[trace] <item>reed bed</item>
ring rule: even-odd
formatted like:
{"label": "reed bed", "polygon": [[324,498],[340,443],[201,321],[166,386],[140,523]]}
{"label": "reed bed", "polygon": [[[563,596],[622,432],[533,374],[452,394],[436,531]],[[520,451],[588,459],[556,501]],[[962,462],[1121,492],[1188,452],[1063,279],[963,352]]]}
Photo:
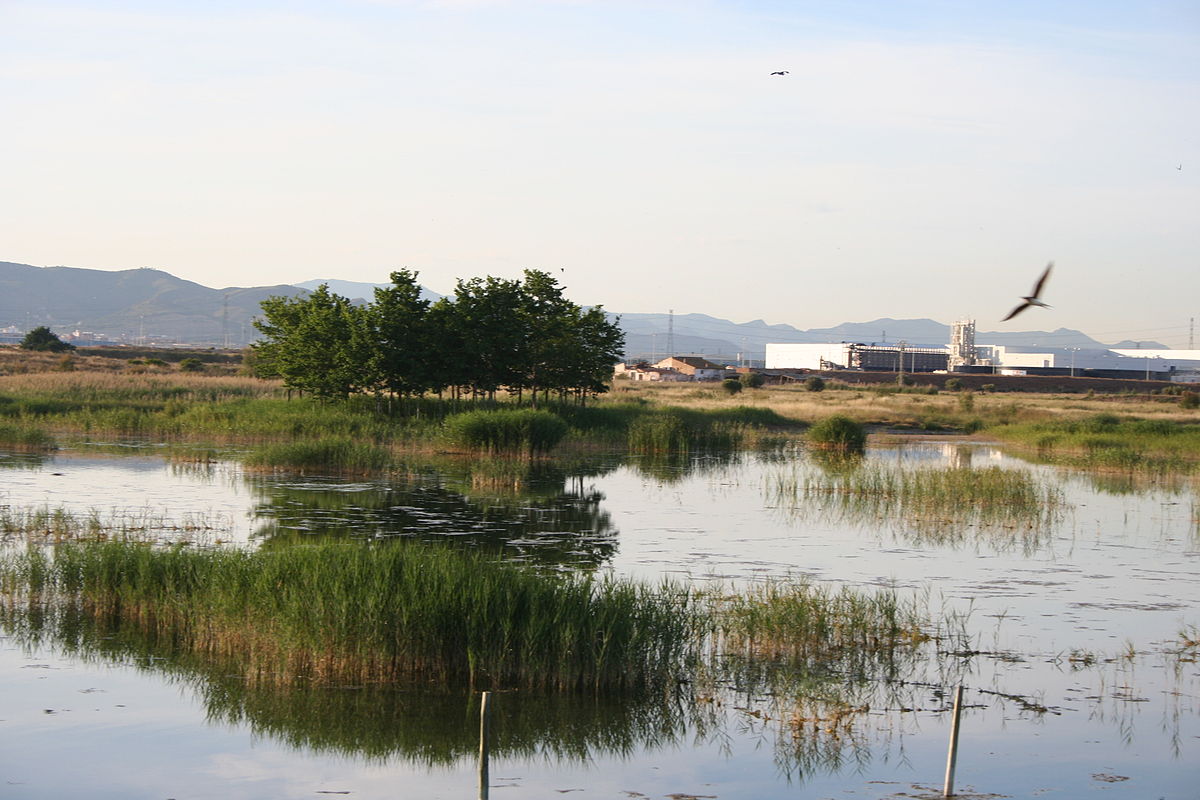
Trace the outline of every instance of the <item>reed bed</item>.
{"label": "reed bed", "polygon": [[544,453],[554,448],[568,432],[568,424],[550,411],[534,409],[490,409],[469,411],[447,417],[444,424],[446,437],[456,445],[471,450],[496,453],[533,454]]}
{"label": "reed bed", "polygon": [[994,466],[981,468],[944,467],[898,468],[867,462],[838,464],[836,469],[781,472],[771,477],[766,490],[772,502],[792,513],[829,513],[830,505],[836,514],[865,522],[899,519],[923,531],[945,538],[948,529],[964,530],[969,524],[992,528],[1044,531],[1060,516],[1065,499],[1057,487],[1038,481],[1027,471],[1006,469]]}
{"label": "reed bed", "polygon": [[0,445],[16,450],[35,451],[53,450],[56,446],[56,440],[43,427],[26,420],[0,421]]}
{"label": "reed bed", "polygon": [[51,556],[34,549],[4,564],[3,592],[79,604],[100,615],[122,615],[189,641],[193,648],[218,656],[240,651],[251,655],[253,679],[285,682],[301,677],[321,682],[431,682],[437,684],[595,691],[645,689],[672,681],[693,640],[693,617],[687,592],[665,588],[657,592],[627,581],[534,573],[468,553],[396,543],[377,547],[341,544],[287,547],[268,551],[163,549],[108,542],[63,545]]}
{"label": "reed bed", "polygon": [[829,592],[806,584],[780,584],[742,594],[702,592],[667,582],[653,586],[628,580],[536,571],[477,553],[405,542],[299,545],[263,550],[168,548],[112,541],[74,543],[7,553],[0,562],[0,595],[9,610],[69,608],[101,618],[125,621],[211,659],[241,658],[250,683],[417,683],[449,688],[466,686],[576,692],[668,690],[704,670],[704,655],[717,640],[773,657],[785,652],[802,654],[809,662],[886,659],[921,642],[930,622],[888,593]]}
{"label": "reed bed", "polygon": [[862,452],[866,441],[866,432],[863,425],[842,414],[835,414],[816,423],[808,431],[809,440],[817,447],[846,452]]}
{"label": "reed bed", "polygon": [[648,455],[685,454],[691,452],[719,452],[754,447],[767,447],[786,442],[786,432],[802,429],[802,425],[779,415],[768,409],[739,406],[702,411],[675,407],[648,410],[630,422],[627,432],[627,444],[631,452]]}
{"label": "reed bed", "polygon": [[385,470],[394,464],[395,460],[390,449],[372,443],[344,437],[325,437],[315,440],[307,440],[259,445],[243,457],[243,462],[248,468],[262,470],[282,469],[299,472],[314,471],[325,474],[331,471],[343,474],[364,474]]}
{"label": "reed bed", "polygon": [[894,591],[886,589],[868,593],[845,587],[836,590],[801,579],[766,582],[741,592],[715,594],[713,600],[718,629],[726,648],[760,657],[828,664],[842,662],[848,655],[857,660],[866,660],[928,641],[928,618],[915,599],[905,601]]}
{"label": "reed bed", "polygon": [[101,541],[106,540],[154,542],[170,539],[194,542],[227,533],[232,527],[231,521],[219,516],[187,513],[176,519],[148,509],[135,509],[102,513],[96,508],[82,515],[62,508],[14,508],[10,506],[0,506],[0,540],[24,539],[33,542]]}

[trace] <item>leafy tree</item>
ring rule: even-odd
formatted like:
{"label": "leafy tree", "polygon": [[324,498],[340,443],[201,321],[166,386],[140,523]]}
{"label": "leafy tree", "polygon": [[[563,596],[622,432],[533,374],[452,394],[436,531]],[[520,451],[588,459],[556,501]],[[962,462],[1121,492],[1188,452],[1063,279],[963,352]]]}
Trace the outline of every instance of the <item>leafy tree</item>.
{"label": "leafy tree", "polygon": [[574,389],[582,401],[590,394],[598,394],[605,391],[613,373],[613,367],[623,356],[625,345],[624,333],[619,326],[619,317],[610,321],[601,306],[593,306],[581,312],[574,326],[573,370],[565,384],[566,388]]}
{"label": "leafy tree", "polygon": [[727,378],[722,381],[722,388],[730,395],[735,395],[743,390],[743,384],[739,379],[731,378]]}
{"label": "leafy tree", "polygon": [[522,290],[528,341],[527,360],[528,373],[521,388],[527,387],[532,390],[534,405],[539,391],[557,390],[562,393],[573,392],[582,400],[589,394],[605,391],[614,364],[621,359],[624,348],[624,335],[617,324],[609,321],[602,308],[598,306],[585,309],[564,297],[556,279],[544,271],[526,270]]}
{"label": "leafy tree", "polygon": [[814,392],[822,392],[826,387],[826,383],[820,376],[810,376],[805,380],[804,384],[807,391]]}
{"label": "leafy tree", "polygon": [[21,349],[46,352],[66,352],[74,350],[74,346],[63,341],[46,326],[39,326],[27,332],[20,345]]}
{"label": "leafy tree", "polygon": [[744,387],[753,389],[762,387],[766,381],[762,373],[748,372],[742,374],[739,379]]}
{"label": "leafy tree", "polygon": [[361,389],[369,379],[367,341],[365,315],[345,298],[330,292],[327,285],[323,284],[306,297],[271,297],[261,303],[263,314],[254,324],[266,339],[254,346],[264,373],[281,377],[288,387],[308,392],[323,399],[338,397],[344,398]]}
{"label": "leafy tree", "polygon": [[375,302],[363,310],[370,379],[366,381],[397,395],[404,396],[424,393],[436,384],[434,376],[437,366],[433,345],[434,337],[430,328],[429,301],[421,298],[417,273],[404,269],[391,273],[392,286],[375,289]]}
{"label": "leafy tree", "polygon": [[529,371],[529,339],[521,285],[518,281],[489,277],[485,279],[476,278],[457,282],[454,301],[456,327],[468,371],[469,385],[474,392],[493,398],[500,387],[518,388],[526,384],[525,377]]}

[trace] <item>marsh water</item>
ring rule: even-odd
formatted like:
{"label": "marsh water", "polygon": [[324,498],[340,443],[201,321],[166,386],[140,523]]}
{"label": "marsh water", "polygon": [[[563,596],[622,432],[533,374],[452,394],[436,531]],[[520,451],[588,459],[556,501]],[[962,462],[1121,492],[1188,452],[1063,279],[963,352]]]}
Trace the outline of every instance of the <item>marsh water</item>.
{"label": "marsh water", "polygon": [[[848,494],[795,492],[805,482],[835,484],[847,465],[821,462],[801,449],[665,460],[606,457],[568,467],[540,464],[512,473],[481,463],[414,464],[399,477],[351,480],[248,473],[233,460],[176,465],[139,446],[120,456],[83,449],[47,456],[0,453],[0,514],[60,511],[155,541],[187,540],[198,546],[282,547],[319,537],[428,539],[479,548],[548,569],[607,572],[640,578],[736,585],[792,576],[834,585],[894,587],[965,623],[968,636],[899,678],[864,691],[860,713],[842,724],[816,711],[822,690],[745,682],[702,698],[623,701],[497,695],[490,797],[744,798],[941,796],[954,683],[966,687],[956,785],[963,796],[1181,798],[1200,797],[1200,666],[1184,643],[1200,624],[1200,510],[1195,485],[1187,480],[1094,475],[1021,461],[989,445],[924,440],[867,452],[868,466],[902,471],[944,466],[1020,470],[1057,499],[1039,513],[857,501]],[[443,798],[476,797],[478,698],[375,687],[268,688],[245,685],[233,667],[163,650],[121,630],[13,627],[0,640],[0,796],[27,798],[304,798],[321,796]]]}

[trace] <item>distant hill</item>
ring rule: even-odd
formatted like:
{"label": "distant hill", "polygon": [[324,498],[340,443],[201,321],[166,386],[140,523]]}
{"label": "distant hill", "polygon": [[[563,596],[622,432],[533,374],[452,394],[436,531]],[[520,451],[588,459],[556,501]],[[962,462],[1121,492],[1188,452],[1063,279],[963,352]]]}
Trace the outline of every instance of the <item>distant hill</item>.
{"label": "distant hill", "polygon": [[110,271],[64,267],[41,267],[0,261],[0,328],[12,325],[24,331],[43,324],[62,334],[78,330],[99,333],[121,341],[171,341],[202,345],[243,344],[254,337],[251,320],[259,314],[261,301],[272,295],[292,295],[303,291],[291,286],[211,288],[150,268]]}
{"label": "distant hill", "polygon": [[[43,267],[0,261],[0,328],[13,326],[23,332],[43,324],[58,332],[89,331],[127,342],[168,341],[207,346],[242,346],[257,337],[251,321],[260,313],[260,302],[270,296],[303,294],[326,282],[334,293],[353,299],[372,300],[375,287],[388,285],[319,278],[292,285],[214,289],[150,268],[110,271],[64,267]],[[666,356],[671,342],[676,354],[702,354],[711,358],[763,360],[766,343],[842,342],[906,342],[912,346],[941,346],[949,342],[950,326],[930,319],[883,319],[808,330],[756,320],[739,323],[699,313],[681,314],[619,313],[630,357]],[[977,343],[1023,347],[1103,349],[1109,347],[1076,330],[1060,329],[1054,331],[976,332]],[[1121,347],[1163,348],[1158,342],[1126,342]],[[434,301],[442,296],[423,288],[423,296]]]}

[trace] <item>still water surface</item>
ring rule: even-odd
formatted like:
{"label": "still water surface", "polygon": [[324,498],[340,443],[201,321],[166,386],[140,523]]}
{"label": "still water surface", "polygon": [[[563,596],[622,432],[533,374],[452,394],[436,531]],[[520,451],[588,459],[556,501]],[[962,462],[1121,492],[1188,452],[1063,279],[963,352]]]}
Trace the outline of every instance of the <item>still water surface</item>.
{"label": "still water surface", "polygon": [[[975,656],[968,661],[959,790],[1013,797],[1197,798],[1200,792],[1200,668],[1173,653],[1183,629],[1200,624],[1200,540],[1195,489],[1188,484],[1124,482],[1023,463],[985,445],[921,443],[869,452],[868,459],[903,469],[945,465],[1021,469],[1062,494],[1056,513],[1027,522],[966,514],[951,519],[848,505],[835,497],[796,499],[778,491],[788,480],[825,473],[801,451],[660,463],[608,459],[568,471],[546,465],[523,477],[521,492],[503,491],[471,468],[414,467],[403,479],[352,481],[248,474],[233,462],[174,467],[155,456],[0,455],[0,505],[12,510],[42,507],[160,527],[162,537],[273,546],[317,536],[448,539],[552,568],[602,570],[636,577],[735,583],[791,575],[858,586],[885,585],[928,595],[933,605],[968,616]],[[212,664],[181,663],[110,640],[88,649],[48,641],[30,650],[11,637],[0,639],[0,796],[149,798],[374,797],[474,797],[475,700],[353,689],[282,693],[250,690]],[[900,797],[940,791],[949,719],[941,675],[921,673],[846,729],[831,733],[786,725],[788,711],[770,699],[733,696],[701,709],[664,704],[629,707],[503,695],[497,699],[497,746],[491,768],[492,797]]]}

